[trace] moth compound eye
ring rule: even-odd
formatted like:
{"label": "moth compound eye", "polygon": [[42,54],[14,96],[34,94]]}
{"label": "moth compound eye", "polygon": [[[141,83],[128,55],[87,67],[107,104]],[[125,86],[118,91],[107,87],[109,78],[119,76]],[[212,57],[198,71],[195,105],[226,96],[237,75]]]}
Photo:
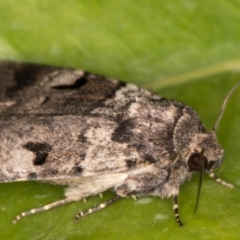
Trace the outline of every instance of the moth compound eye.
{"label": "moth compound eye", "polygon": [[188,160],[188,165],[191,170],[196,171],[201,171],[203,167],[204,170],[207,166],[208,162],[206,157],[200,153],[194,153],[192,154],[191,154]]}

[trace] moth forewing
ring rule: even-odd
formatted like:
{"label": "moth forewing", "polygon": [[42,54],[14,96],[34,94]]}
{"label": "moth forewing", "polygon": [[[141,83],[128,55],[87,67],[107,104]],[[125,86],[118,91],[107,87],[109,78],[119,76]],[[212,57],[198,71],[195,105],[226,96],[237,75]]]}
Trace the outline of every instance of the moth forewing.
{"label": "moth forewing", "polygon": [[[0,127],[1,137],[0,152],[1,156],[0,181],[40,181],[54,184],[67,185],[65,192],[65,198],[47,205],[21,213],[13,220],[14,224],[21,218],[34,213],[47,210],[103,192],[110,189],[116,192],[116,196],[109,200],[91,209],[78,213],[76,219],[104,208],[123,197],[134,196],[142,196],[173,197],[175,217],[179,225],[182,226],[178,211],[177,197],[179,193],[180,185],[190,178],[195,171],[201,171],[202,167],[212,177],[228,186],[231,186],[214,176],[212,170],[222,164],[223,151],[216,138],[215,130],[207,131],[203,125],[197,113],[191,108],[178,101],[165,99],[139,87],[112,79],[79,70],[51,67],[40,65],[6,62],[0,64]],[[215,123],[215,129],[218,124],[219,120]]]}

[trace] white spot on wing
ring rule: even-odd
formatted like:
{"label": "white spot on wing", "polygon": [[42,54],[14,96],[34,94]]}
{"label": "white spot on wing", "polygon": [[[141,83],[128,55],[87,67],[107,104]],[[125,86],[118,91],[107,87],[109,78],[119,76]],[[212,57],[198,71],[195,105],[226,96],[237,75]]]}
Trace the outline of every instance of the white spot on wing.
{"label": "white spot on wing", "polygon": [[[41,81],[41,85],[45,87],[51,88],[56,86],[63,85],[69,85],[74,84],[77,79],[81,77],[84,73],[85,72],[81,70],[77,70],[73,71],[64,69],[66,70],[59,71],[61,70],[58,70],[46,76],[45,77],[43,81]],[[50,78],[50,82],[49,80]]]}

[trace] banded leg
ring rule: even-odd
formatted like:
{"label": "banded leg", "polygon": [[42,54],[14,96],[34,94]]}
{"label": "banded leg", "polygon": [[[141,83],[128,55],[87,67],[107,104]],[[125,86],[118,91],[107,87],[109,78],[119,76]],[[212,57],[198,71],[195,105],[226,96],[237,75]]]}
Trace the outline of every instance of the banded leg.
{"label": "banded leg", "polygon": [[109,200],[98,205],[92,208],[86,210],[79,213],[75,216],[75,221],[77,221],[81,218],[85,216],[100,210],[106,207],[119,200],[121,197],[117,195],[117,196],[114,197]]}
{"label": "banded leg", "polygon": [[209,177],[213,178],[215,181],[227,187],[232,188],[234,187],[234,185],[227,182],[223,180],[218,177],[212,172],[211,172],[207,175],[209,175]]}
{"label": "banded leg", "polygon": [[54,208],[67,204],[71,202],[76,201],[76,199],[70,198],[65,198],[67,199],[60,200],[49,204],[41,207],[36,208],[23,212],[15,217],[15,219],[11,222],[14,224],[15,224],[21,219],[26,216],[34,214],[39,212],[46,211],[50,209]]}
{"label": "banded leg", "polygon": [[179,196],[175,195],[173,197],[173,206],[175,217],[175,218],[177,222],[180,227],[183,227],[183,224],[180,219],[178,207],[178,197]]}

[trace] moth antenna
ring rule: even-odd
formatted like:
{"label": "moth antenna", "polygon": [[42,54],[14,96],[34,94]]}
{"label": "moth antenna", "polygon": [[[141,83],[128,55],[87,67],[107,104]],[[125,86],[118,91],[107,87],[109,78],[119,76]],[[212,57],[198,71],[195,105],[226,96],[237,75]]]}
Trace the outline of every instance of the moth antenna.
{"label": "moth antenna", "polygon": [[215,133],[217,129],[221,120],[227,104],[229,100],[236,90],[238,89],[240,85],[240,80],[231,90],[226,97],[223,103],[218,117],[212,130],[213,130]]}

